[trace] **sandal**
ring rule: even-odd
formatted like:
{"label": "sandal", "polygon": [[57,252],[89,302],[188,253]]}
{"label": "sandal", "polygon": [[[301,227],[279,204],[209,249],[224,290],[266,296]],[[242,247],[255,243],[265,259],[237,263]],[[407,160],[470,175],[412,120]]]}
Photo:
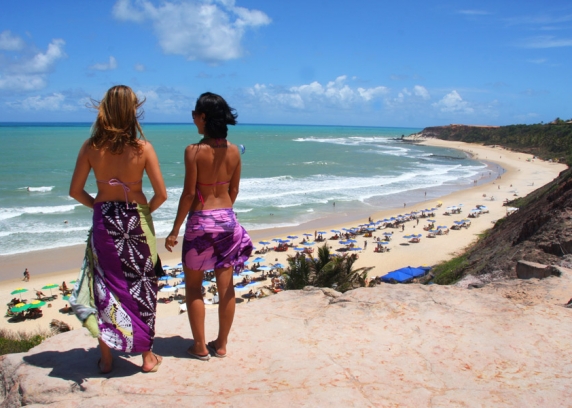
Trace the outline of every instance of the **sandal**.
{"label": "sandal", "polygon": [[213,357],[221,358],[225,358],[226,356],[226,354],[219,354],[215,345],[215,341],[210,341],[212,342],[207,343],[207,349],[215,356]]}
{"label": "sandal", "polygon": [[191,351],[191,348],[190,348],[188,349],[187,350],[188,355],[189,354],[191,358],[197,359],[201,361],[209,361],[210,359],[210,354],[202,355],[202,356],[195,353]]}
{"label": "sandal", "polygon": [[153,353],[153,356],[156,358],[157,362],[153,367],[152,369],[148,370],[147,371],[142,368],[142,372],[144,373],[148,373],[157,372],[162,362],[163,358]]}

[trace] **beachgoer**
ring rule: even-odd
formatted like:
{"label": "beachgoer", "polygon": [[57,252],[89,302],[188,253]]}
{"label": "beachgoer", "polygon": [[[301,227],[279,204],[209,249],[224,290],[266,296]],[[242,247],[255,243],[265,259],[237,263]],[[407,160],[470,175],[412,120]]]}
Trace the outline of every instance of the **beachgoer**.
{"label": "beachgoer", "polygon": [[[235,313],[235,296],[233,284],[233,270],[237,272],[244,268],[244,264],[253,250],[252,242],[244,229],[238,222],[232,207],[238,195],[241,169],[241,159],[238,147],[227,141],[227,125],[235,125],[237,115],[221,96],[210,93],[204,93],[198,99],[192,115],[199,134],[205,135],[198,143],[189,145],[185,150],[185,181],[172,231],[168,235],[164,245],[169,252],[178,243],[177,238],[180,229],[188,213],[182,250],[182,262],[185,275],[188,315],[194,341],[187,351],[190,357],[205,361],[210,358],[209,351],[216,357],[226,357],[228,337]],[[219,296],[219,329],[217,338],[208,344],[205,339],[205,307],[200,293],[204,272],[209,269],[214,269]]]}
{"label": "beachgoer", "polygon": [[22,280],[28,282],[30,279],[30,274],[27,268],[26,268],[24,272],[23,273],[24,279]]}
{"label": "beachgoer", "polygon": [[[100,103],[93,100],[93,106],[98,112],[90,137],[80,149],[70,187],[70,196],[93,210],[93,227],[89,235],[82,277],[87,276],[93,279],[93,298],[87,295],[86,302],[80,302],[84,293],[81,286],[74,290],[76,302],[71,304],[76,314],[93,335],[98,337],[101,355],[98,366],[101,373],[109,373],[112,369],[113,358],[110,348],[126,352],[142,353],[143,363],[141,367],[143,372],[156,372],[163,359],[152,352],[155,329],[157,294],[157,278],[154,268],[161,268],[157,255],[153,223],[151,215],[166,199],[167,195],[157,156],[151,144],[145,140],[139,121],[139,109],[143,103],[128,86],[118,85],[109,89]],[[95,199],[85,189],[85,183],[92,168],[96,179],[98,191]],[[148,201],[143,192],[142,180],[144,171],[148,176],[155,195]]]}

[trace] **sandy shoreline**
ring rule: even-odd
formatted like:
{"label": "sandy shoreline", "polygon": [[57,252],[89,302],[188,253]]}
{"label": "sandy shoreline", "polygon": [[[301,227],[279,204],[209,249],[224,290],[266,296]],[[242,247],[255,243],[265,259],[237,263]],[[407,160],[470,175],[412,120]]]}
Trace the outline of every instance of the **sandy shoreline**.
{"label": "sandy shoreline", "polygon": [[[256,247],[259,241],[296,235],[302,239],[302,234],[322,230],[327,231],[326,237],[333,235],[329,230],[353,227],[366,222],[369,215],[376,220],[435,206],[438,200],[444,204],[436,213],[437,225],[452,225],[453,221],[466,217],[469,210],[477,204],[487,205],[490,212],[472,220],[472,225],[469,229],[451,230],[449,234],[432,239],[426,238],[427,233],[421,228],[427,223],[423,219],[406,223],[404,232],[394,230],[394,238],[390,244],[391,253],[373,253],[375,246],[371,238],[358,237],[358,245],[364,247],[364,240],[368,241],[367,249],[358,252],[359,256],[355,267],[374,266],[369,276],[380,276],[392,270],[405,266],[431,265],[447,259],[461,251],[474,241],[476,236],[492,226],[493,221],[505,216],[506,208],[502,204],[505,199],[514,199],[515,195],[524,196],[555,178],[567,166],[533,159],[531,155],[478,145],[430,139],[422,142],[429,145],[457,149],[472,155],[474,159],[485,161],[502,167],[507,171],[498,179],[469,186],[465,189],[437,198],[432,197],[424,201],[423,192],[409,193],[417,204],[408,203],[406,207],[385,209],[369,214],[332,213],[331,217],[317,220],[295,227],[276,228],[249,232]],[[9,294],[19,286],[30,290],[21,296],[30,300],[34,298],[33,290],[52,283],[60,284],[75,279],[82,261],[85,245],[40,251],[24,254],[1,256],[0,299],[5,305],[14,295]],[[21,330],[47,329],[50,321],[56,319],[64,321],[76,328],[81,327],[75,316],[59,313],[66,304],[64,300],[58,299],[52,302],[52,308],[43,307],[44,318],[9,324],[7,317],[0,321],[0,327]],[[174,265],[180,262],[180,244],[172,254],[165,251],[162,238],[157,243],[164,264]],[[158,318],[179,313],[179,305],[175,302],[158,305]],[[279,253],[271,251],[265,255],[268,264],[278,262],[286,264],[287,255],[294,255],[294,250]],[[442,215],[446,206],[463,204],[463,213],[459,216]],[[414,233],[424,235],[420,243],[405,245],[408,241],[401,236]],[[22,273],[26,267],[31,271],[31,282],[22,282]],[[327,240],[333,250],[341,246],[337,241]],[[376,230],[373,237],[380,236],[383,231]],[[496,199],[490,202],[491,194]]]}

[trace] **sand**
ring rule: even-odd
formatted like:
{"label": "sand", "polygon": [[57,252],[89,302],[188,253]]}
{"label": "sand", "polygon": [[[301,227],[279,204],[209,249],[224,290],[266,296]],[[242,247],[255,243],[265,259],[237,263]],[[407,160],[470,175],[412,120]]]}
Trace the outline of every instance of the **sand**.
{"label": "sand", "polygon": [[[506,171],[497,179],[481,183],[488,178],[486,172],[479,176],[476,184],[470,183],[467,188],[438,198],[432,197],[426,200],[423,191],[409,192],[405,197],[406,207],[385,209],[367,214],[350,214],[333,212],[331,217],[317,220],[293,228],[279,228],[249,232],[256,247],[262,247],[257,242],[277,238],[286,239],[287,235],[298,235],[300,242],[305,232],[314,235],[315,231],[327,231],[326,239],[333,235],[329,230],[353,227],[367,222],[369,215],[374,221],[434,206],[441,200],[442,205],[436,213],[436,225],[453,225],[453,221],[467,217],[469,210],[479,204],[486,205],[490,212],[472,220],[470,229],[451,230],[448,235],[426,238],[427,232],[421,228],[428,223],[423,219],[406,223],[404,233],[393,228],[394,237],[389,245],[391,252],[375,253],[373,239],[358,236],[358,245],[363,248],[364,240],[368,241],[367,249],[359,251],[355,267],[373,267],[368,276],[381,276],[392,270],[406,266],[433,265],[459,254],[496,221],[506,215],[507,208],[502,201],[524,196],[552,180],[567,167],[561,164],[533,159],[531,155],[508,151],[499,147],[485,147],[479,145],[428,139],[422,143],[435,146],[453,148],[467,152],[477,159],[502,167]],[[29,301],[35,298],[34,290],[50,284],[68,283],[77,277],[85,246],[75,246],[61,249],[48,250],[0,257],[3,281],[0,282],[0,301],[5,304],[18,295],[10,295],[19,286],[29,290],[21,295]],[[60,311],[68,304],[60,296],[50,303],[51,307],[42,307],[44,317],[11,324],[7,317],[0,320],[0,328],[25,331],[47,330],[52,319],[64,321],[74,328],[82,327],[74,316]],[[158,240],[159,250],[164,264],[175,265],[180,262],[181,242],[172,254],[165,251],[163,240]],[[158,319],[180,313],[180,304],[175,301],[167,304],[159,303],[157,309]],[[287,265],[287,256],[296,254],[291,248],[286,252],[269,252],[264,255],[267,265],[277,262]],[[446,206],[463,204],[463,211],[460,216],[443,215]],[[422,233],[423,237],[419,244],[408,244],[403,235]],[[22,282],[22,273],[26,267],[31,271],[30,282]],[[333,251],[342,246],[337,241],[327,240]],[[381,236],[383,230],[375,230],[373,237]],[[167,297],[166,293],[159,293],[159,297]],[[53,289],[54,294],[59,294],[59,289]],[[321,242],[314,246],[316,252]],[[239,299],[245,292],[237,293]],[[494,202],[489,198],[494,195]],[[43,290],[46,295],[50,290]]]}

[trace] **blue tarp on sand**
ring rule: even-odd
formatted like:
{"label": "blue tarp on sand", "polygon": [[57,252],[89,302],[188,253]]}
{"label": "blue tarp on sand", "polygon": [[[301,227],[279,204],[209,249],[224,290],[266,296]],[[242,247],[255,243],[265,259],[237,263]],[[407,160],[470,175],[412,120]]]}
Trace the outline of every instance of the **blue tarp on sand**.
{"label": "blue tarp on sand", "polygon": [[407,267],[401,268],[391,272],[381,277],[382,282],[390,282],[395,281],[400,283],[404,283],[408,282],[417,277],[423,276],[426,274],[426,270],[421,268],[414,268],[409,266]]}

